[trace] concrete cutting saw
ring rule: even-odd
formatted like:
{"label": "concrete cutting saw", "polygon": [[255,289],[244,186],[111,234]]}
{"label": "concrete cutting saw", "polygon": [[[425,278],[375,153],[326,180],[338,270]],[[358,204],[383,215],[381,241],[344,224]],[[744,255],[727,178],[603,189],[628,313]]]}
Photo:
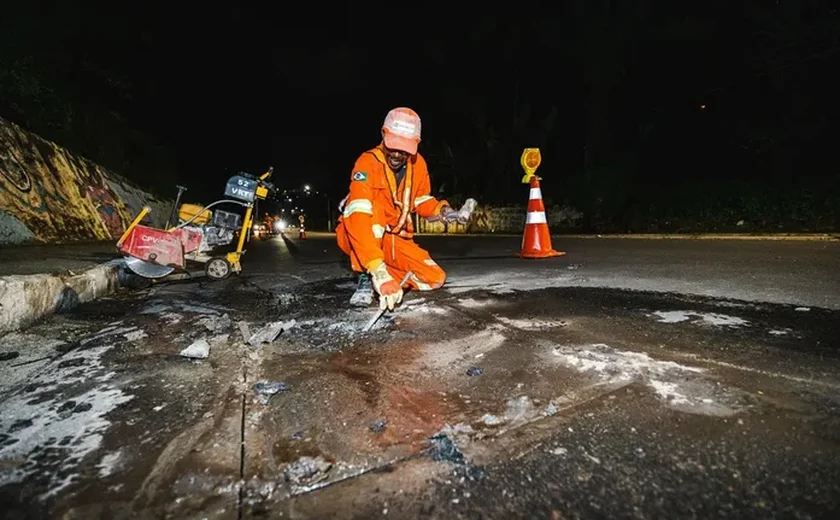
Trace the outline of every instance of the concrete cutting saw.
{"label": "concrete cutting saw", "polygon": [[[144,207],[128,227],[117,243],[118,250],[125,255],[125,262],[128,269],[143,278],[156,279],[166,277],[174,271],[187,269],[187,262],[204,263],[206,275],[213,280],[221,280],[241,271],[240,260],[252,229],[256,204],[276,189],[268,180],[274,171],[270,169],[259,177],[242,172],[228,179],[223,198],[203,207],[195,204],[180,204],[181,196],[186,189],[178,185],[178,194],[169,218],[163,229],[140,224],[151,211],[150,207]],[[236,205],[245,208],[244,214],[218,209],[223,204]],[[235,250],[224,253],[218,252],[235,241]],[[175,219],[177,213],[177,225],[170,226],[170,222]]]}

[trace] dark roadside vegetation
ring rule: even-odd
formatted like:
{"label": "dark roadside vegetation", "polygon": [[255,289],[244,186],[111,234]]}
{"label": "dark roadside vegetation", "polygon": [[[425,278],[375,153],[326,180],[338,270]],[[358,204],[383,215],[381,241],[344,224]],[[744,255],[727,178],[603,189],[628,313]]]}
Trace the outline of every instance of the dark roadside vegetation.
{"label": "dark roadside vegetation", "polygon": [[[583,217],[557,231],[616,233],[773,232],[837,232],[840,228],[840,163],[838,157],[840,10],[830,2],[747,2],[735,9],[727,1],[698,8],[654,1],[608,3],[579,0],[550,16],[496,17],[484,14],[466,21],[442,21],[429,14],[428,32],[414,60],[427,79],[416,87],[427,97],[404,95],[425,118],[422,150],[431,167],[435,193],[456,203],[471,195],[487,206],[525,205],[519,158],[523,146],[539,146],[544,158],[540,170],[547,207],[574,208]],[[70,2],[48,8],[24,4],[10,6],[0,22],[0,115],[101,164],[160,195],[171,196],[177,182],[216,197],[226,176],[239,169],[255,171],[272,162],[278,168],[277,185],[285,189],[311,182],[330,198],[300,201],[314,226],[344,193],[348,169],[359,152],[376,143],[376,128],[390,101],[373,104],[382,86],[347,77],[348,71],[370,65],[372,49],[335,40],[317,51],[289,44],[299,35],[291,29],[269,30],[265,14],[230,6],[204,13],[200,29],[190,13],[135,12],[119,6],[92,8]],[[290,148],[306,150],[325,95],[355,134],[326,154],[308,155],[305,164],[288,160]],[[198,32],[185,39],[185,26]],[[207,44],[186,46],[191,38]]]}

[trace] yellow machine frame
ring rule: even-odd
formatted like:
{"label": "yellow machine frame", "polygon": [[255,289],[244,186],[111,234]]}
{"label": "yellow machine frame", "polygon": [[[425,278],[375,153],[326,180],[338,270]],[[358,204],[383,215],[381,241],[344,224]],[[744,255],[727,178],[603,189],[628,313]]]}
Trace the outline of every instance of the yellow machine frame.
{"label": "yellow machine frame", "polygon": [[[231,264],[233,271],[237,273],[241,272],[241,265],[240,261],[241,257],[245,252],[244,247],[246,239],[246,233],[250,233],[253,225],[253,215],[254,203],[250,203],[247,207],[240,232],[236,250],[227,254],[224,258]],[[268,195],[268,189],[261,185],[258,185],[255,194],[256,200],[265,200]],[[272,175],[273,167],[259,177],[260,181],[265,181]]]}

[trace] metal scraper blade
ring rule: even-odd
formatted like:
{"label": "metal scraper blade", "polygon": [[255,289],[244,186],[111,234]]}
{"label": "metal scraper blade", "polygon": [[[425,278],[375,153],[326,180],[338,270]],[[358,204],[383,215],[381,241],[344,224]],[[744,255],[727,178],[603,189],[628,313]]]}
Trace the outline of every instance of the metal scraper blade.
{"label": "metal scraper blade", "polygon": [[141,277],[154,279],[158,278],[162,278],[168,275],[174,271],[173,267],[164,266],[157,264],[146,262],[134,257],[125,257],[126,266],[133,272]]}
{"label": "metal scraper blade", "polygon": [[[362,329],[362,332],[366,332],[370,331],[373,326],[384,313],[385,313],[386,309],[380,309],[367,323]],[[400,287],[404,286],[408,279],[413,275],[413,271],[408,271],[400,282]]]}

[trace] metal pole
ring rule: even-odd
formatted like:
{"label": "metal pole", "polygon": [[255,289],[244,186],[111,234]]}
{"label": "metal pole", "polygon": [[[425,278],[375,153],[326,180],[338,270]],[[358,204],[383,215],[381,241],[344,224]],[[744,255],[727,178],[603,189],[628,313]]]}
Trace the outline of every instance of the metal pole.
{"label": "metal pole", "polygon": [[329,197],[326,197],[327,207],[327,228],[328,232],[332,232],[331,221],[331,202]]}
{"label": "metal pole", "polygon": [[170,224],[177,221],[178,209],[182,195],[187,189],[187,188],[179,185],[175,187],[179,190],[169,216],[164,227],[166,231],[170,228]]}

